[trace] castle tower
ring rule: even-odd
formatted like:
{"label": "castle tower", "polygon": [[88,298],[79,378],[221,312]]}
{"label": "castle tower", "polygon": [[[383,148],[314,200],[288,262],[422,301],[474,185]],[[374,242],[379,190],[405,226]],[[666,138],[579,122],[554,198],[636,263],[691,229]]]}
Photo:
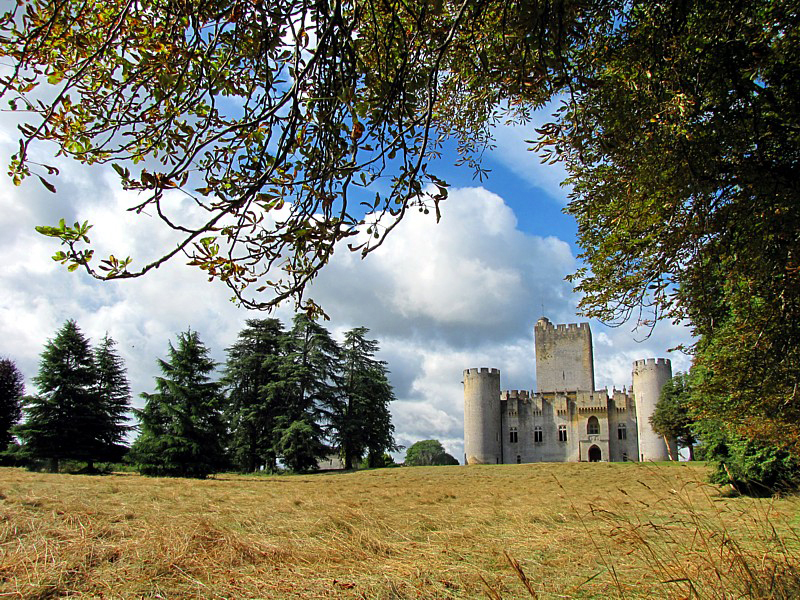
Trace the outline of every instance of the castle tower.
{"label": "castle tower", "polygon": [[500,373],[498,369],[466,369],[463,374],[464,394],[464,419],[466,464],[497,464],[502,463],[500,392]]}
{"label": "castle tower", "polygon": [[535,326],[534,330],[536,361],[536,381],[537,391],[544,392],[571,390],[594,391],[594,377],[593,354],[591,332],[588,323],[574,324],[554,326],[546,317],[541,317]]}
{"label": "castle tower", "polygon": [[677,459],[677,442],[673,439],[669,440],[669,448],[664,438],[653,431],[649,420],[654,411],[659,400],[662,387],[672,376],[670,360],[661,358],[655,359],[651,358],[644,360],[638,360],[633,363],[632,381],[633,385],[633,394],[636,406],[637,428],[639,448],[639,461],[661,461],[673,459]]}

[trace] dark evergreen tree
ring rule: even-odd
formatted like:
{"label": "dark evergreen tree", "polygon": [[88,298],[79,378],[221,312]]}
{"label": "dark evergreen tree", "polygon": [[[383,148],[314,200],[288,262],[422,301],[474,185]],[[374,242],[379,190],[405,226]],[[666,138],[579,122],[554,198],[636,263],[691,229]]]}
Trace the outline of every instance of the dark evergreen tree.
{"label": "dark evergreen tree", "polygon": [[24,378],[14,362],[8,358],[2,358],[0,362],[0,452],[4,451],[12,439],[11,429],[20,420],[22,412],[22,400],[24,393]]}
{"label": "dark evergreen tree", "polygon": [[383,461],[383,452],[398,449],[393,437],[394,428],[388,406],[395,398],[389,381],[385,362],[374,359],[379,348],[378,341],[366,339],[368,328],[360,327],[346,332],[342,352],[341,394],[334,401],[331,412],[332,436],[338,447],[346,469],[351,469],[358,464],[361,457],[367,454],[369,466],[375,466]]}
{"label": "dark evergreen tree", "polygon": [[280,455],[285,466],[292,471],[299,472],[315,471],[318,467],[318,459],[325,455],[327,449],[323,443],[320,427],[317,423],[307,419],[298,419],[292,421],[288,426],[279,430],[280,434],[276,448]]}
{"label": "dark evergreen tree", "polygon": [[90,344],[73,320],[68,320],[53,340],[48,342],[42,355],[39,372],[34,381],[40,394],[25,399],[24,408],[26,421],[14,430],[22,442],[21,455],[36,459],[46,459],[50,461],[50,471],[57,472],[60,459],[72,459],[88,462],[91,471],[93,461],[107,457],[109,449],[107,438],[107,419],[97,389],[96,369]]}
{"label": "dark evergreen tree", "polygon": [[128,414],[131,409],[130,402],[131,394],[124,362],[115,349],[116,342],[106,334],[94,353],[97,379],[96,384],[105,420],[103,438],[110,452],[108,458],[112,460],[120,460],[128,448],[124,444],[126,433],[132,429],[128,424]]}
{"label": "dark evergreen tree", "polygon": [[283,368],[282,381],[284,386],[283,395],[286,401],[285,411],[279,419],[280,451],[284,463],[293,470],[311,470],[316,468],[317,460],[327,453],[328,449],[323,442],[324,432],[321,423],[328,420],[328,408],[333,404],[338,393],[339,375],[341,367],[340,348],[323,326],[302,313],[295,316],[292,329],[286,337],[286,361]]}
{"label": "dark evergreen tree", "polygon": [[228,349],[228,355],[223,382],[228,391],[226,414],[231,431],[230,449],[234,463],[241,471],[252,472],[265,465],[270,470],[277,470],[278,421],[284,410],[282,394],[285,386],[282,382],[286,362],[285,351],[285,333],[281,322],[276,319],[248,320],[245,328],[241,331],[235,344]]}
{"label": "dark evergreen tree", "polygon": [[156,393],[141,395],[146,401],[145,408],[134,411],[141,424],[141,432],[131,449],[131,456],[143,475],[192,477],[203,478],[225,465],[224,441],[226,430],[222,415],[222,397],[220,383],[211,380],[210,375],[216,366],[196,332],[189,331],[178,335],[177,348],[169,344],[169,361],[158,360],[163,377],[156,377]]}

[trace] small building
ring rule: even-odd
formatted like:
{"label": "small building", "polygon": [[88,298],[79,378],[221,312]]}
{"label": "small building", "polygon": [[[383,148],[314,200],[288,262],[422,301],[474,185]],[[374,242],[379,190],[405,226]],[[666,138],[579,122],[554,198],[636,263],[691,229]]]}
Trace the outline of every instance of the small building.
{"label": "small building", "polygon": [[672,376],[670,360],[664,358],[639,360],[633,363],[631,388],[595,390],[591,331],[588,323],[554,325],[543,316],[534,327],[537,390],[533,392],[515,390],[501,391],[499,370],[492,368],[468,369],[464,371],[464,390],[465,464],[488,464],[546,462],[655,461],[677,459],[676,440],[666,440],[652,431],[649,420],[659,399],[661,388]]}

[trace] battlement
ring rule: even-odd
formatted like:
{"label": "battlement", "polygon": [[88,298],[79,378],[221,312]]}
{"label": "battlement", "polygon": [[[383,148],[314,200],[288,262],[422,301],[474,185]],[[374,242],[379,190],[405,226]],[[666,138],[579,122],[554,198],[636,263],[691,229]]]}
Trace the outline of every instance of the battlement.
{"label": "battlement", "polygon": [[551,322],[546,317],[542,317],[535,325],[535,329],[544,330],[548,330],[560,334],[574,334],[586,332],[589,332],[589,322],[578,323],[558,324],[555,325]]}
{"label": "battlement", "polygon": [[501,392],[501,400],[515,399],[522,400],[526,400],[530,398],[530,393],[526,390],[505,390]]}
{"label": "battlement", "polygon": [[464,376],[488,375],[497,376],[501,375],[499,369],[482,367],[483,368],[473,368],[464,370]]}
{"label": "battlement", "polygon": [[648,358],[634,361],[634,368],[656,368],[660,367],[663,368],[669,366],[671,367],[671,363],[670,359],[662,358]]}

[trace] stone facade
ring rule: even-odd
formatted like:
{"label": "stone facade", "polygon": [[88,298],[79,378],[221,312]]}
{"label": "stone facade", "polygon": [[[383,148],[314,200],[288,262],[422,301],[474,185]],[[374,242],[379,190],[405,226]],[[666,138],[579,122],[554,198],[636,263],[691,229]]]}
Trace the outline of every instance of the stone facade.
{"label": "stone facade", "polygon": [[636,361],[633,366],[631,390],[595,390],[592,341],[588,323],[553,326],[544,316],[536,324],[534,330],[537,391],[500,391],[500,372],[496,369],[468,369],[464,371],[465,429],[465,463],[473,464],[552,462],[667,460],[677,457],[674,439],[667,443],[650,429],[649,418],[655,408],[663,385],[671,376],[670,360],[652,359]]}

